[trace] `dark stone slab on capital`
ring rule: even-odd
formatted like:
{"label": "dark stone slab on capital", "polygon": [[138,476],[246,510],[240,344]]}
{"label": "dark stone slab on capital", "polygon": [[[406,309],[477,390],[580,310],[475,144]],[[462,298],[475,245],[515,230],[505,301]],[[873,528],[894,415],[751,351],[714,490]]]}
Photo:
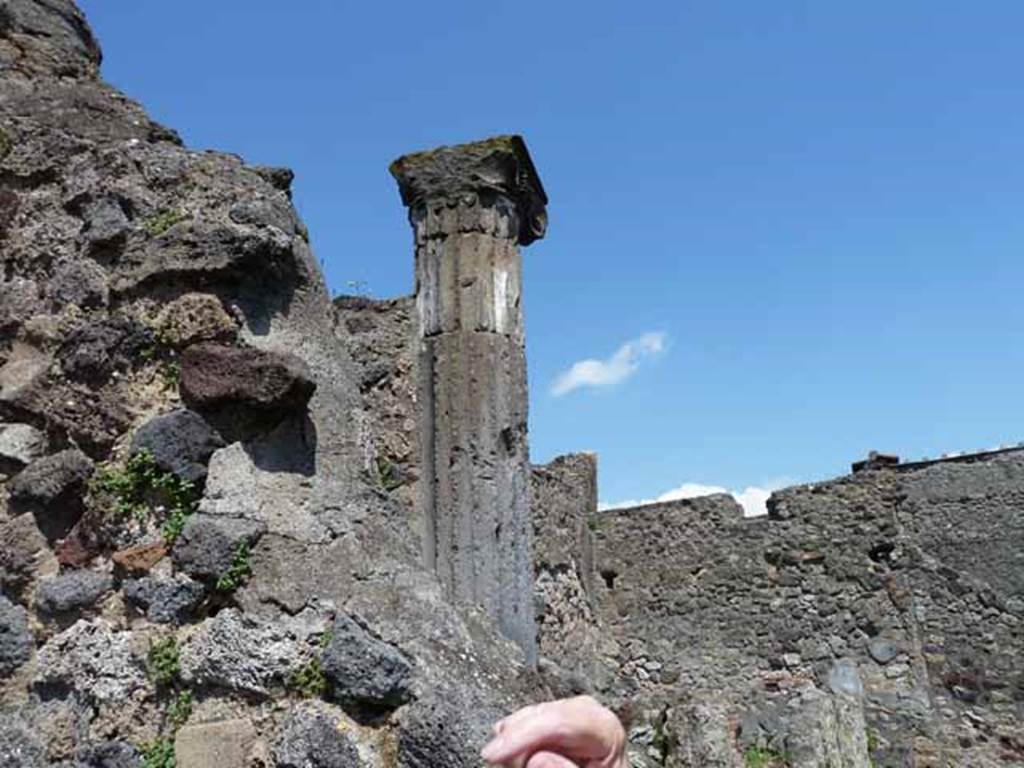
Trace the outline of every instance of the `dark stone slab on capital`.
{"label": "dark stone slab on capital", "polygon": [[391,164],[390,171],[398,183],[403,203],[412,209],[436,200],[456,200],[465,195],[477,196],[482,199],[489,195],[504,198],[514,204],[519,218],[518,242],[523,246],[543,237],[547,226],[547,197],[522,137],[515,135],[505,135],[465,144],[449,146],[402,156]]}

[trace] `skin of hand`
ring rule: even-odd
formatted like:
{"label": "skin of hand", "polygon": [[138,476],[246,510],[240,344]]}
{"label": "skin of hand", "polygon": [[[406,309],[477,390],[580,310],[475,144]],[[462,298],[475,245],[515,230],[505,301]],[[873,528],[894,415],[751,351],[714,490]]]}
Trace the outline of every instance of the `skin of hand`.
{"label": "skin of hand", "polygon": [[626,752],[626,735],[618,717],[590,696],[577,697],[547,702],[523,708],[495,724],[493,739],[483,748],[481,755],[487,763],[518,768],[629,768]]}

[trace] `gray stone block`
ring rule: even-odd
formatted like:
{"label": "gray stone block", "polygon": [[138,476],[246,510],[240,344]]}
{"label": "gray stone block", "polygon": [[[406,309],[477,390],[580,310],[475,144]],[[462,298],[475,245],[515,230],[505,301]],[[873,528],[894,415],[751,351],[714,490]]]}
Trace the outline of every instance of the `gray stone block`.
{"label": "gray stone block", "polygon": [[34,461],[13,479],[8,486],[12,500],[19,503],[47,506],[64,500],[67,496],[82,492],[86,481],[93,472],[93,463],[80,450],[68,449]]}
{"label": "gray stone block", "polygon": [[176,566],[191,576],[203,580],[214,580],[222,576],[230,566],[239,546],[244,543],[250,547],[256,543],[265,530],[265,526],[250,520],[208,515],[200,513],[190,517],[172,549],[172,558]]}
{"label": "gray stone block", "polygon": [[149,686],[141,659],[134,653],[132,633],[128,631],[117,631],[108,621],[101,619],[86,620],[82,619],[46,642],[38,652],[34,684],[38,690],[71,691],[85,701],[108,705],[126,701],[139,691]]}
{"label": "gray stone block", "polygon": [[34,638],[28,626],[27,613],[23,608],[12,603],[0,594],[0,677],[5,677],[27,661],[30,657],[34,644]]}
{"label": "gray stone block", "polygon": [[282,685],[305,660],[308,648],[290,629],[288,621],[268,622],[249,617],[234,609],[226,609],[201,623],[181,650],[180,660],[182,677],[189,685],[210,686],[238,693],[262,696],[269,695],[273,687]]}
{"label": "gray stone block", "polygon": [[344,714],[325,705],[306,705],[293,711],[283,725],[279,741],[273,753],[279,768],[358,768],[364,765],[351,732],[339,727],[339,723],[344,721]]}
{"label": "gray stone block", "polygon": [[133,455],[147,450],[161,469],[171,472],[190,482],[199,482],[205,479],[209,460],[214,451],[224,446],[224,441],[199,414],[184,408],[151,419],[137,429],[132,438],[131,449]]}
{"label": "gray stone block", "polygon": [[139,768],[142,764],[142,759],[137,749],[132,745],[124,742],[110,741],[82,749],[76,755],[75,768]]}
{"label": "gray stone block", "polygon": [[35,460],[13,478],[8,487],[15,510],[32,512],[40,529],[48,539],[53,540],[65,536],[79,519],[83,511],[82,499],[85,493],[87,480],[93,473],[93,463],[85,454],[75,449],[69,449]]}
{"label": "gray stone block", "polygon": [[51,616],[89,608],[97,602],[101,596],[112,588],[113,580],[109,574],[91,570],[73,570],[58,575],[45,578],[40,581],[35,596],[35,607],[40,613]]}
{"label": "gray stone block", "polygon": [[48,441],[44,433],[28,424],[0,424],[0,469],[4,462],[14,465],[19,469],[44,455],[47,449]]}
{"label": "gray stone block", "polygon": [[155,623],[186,623],[207,592],[205,586],[183,574],[179,574],[173,578],[162,578],[150,576],[126,581],[123,586],[123,592],[127,602],[143,611],[148,619]]}
{"label": "gray stone block", "polygon": [[340,615],[333,624],[331,641],[323,654],[322,662],[324,671],[331,683],[334,697],[342,701],[351,702],[374,709],[392,709],[412,699],[411,679],[412,673],[410,662],[398,648],[373,636],[367,628],[349,616]]}

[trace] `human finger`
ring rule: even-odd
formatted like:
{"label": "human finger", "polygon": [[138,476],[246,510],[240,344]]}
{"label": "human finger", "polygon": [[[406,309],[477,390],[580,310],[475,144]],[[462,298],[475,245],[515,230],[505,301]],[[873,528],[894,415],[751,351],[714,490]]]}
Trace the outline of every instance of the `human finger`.
{"label": "human finger", "polygon": [[544,747],[563,748],[572,747],[576,736],[576,725],[563,708],[553,707],[542,710],[538,708],[512,723],[504,726],[500,734],[484,747],[480,755],[487,761],[493,763],[507,763],[517,756],[528,754]]}
{"label": "human finger", "polygon": [[554,752],[546,751],[538,751],[533,754],[526,763],[525,768],[580,768],[577,764],[564,756]]}
{"label": "human finger", "polygon": [[605,760],[610,765],[623,751],[625,740],[623,729],[616,716],[590,696],[580,696],[573,698],[547,702],[520,710],[504,720],[500,732],[484,749],[481,754],[487,762],[508,764],[515,757],[528,756],[539,750],[554,751],[585,764],[593,760]]}
{"label": "human finger", "polygon": [[526,706],[498,721],[494,724],[492,730],[495,735],[499,734],[516,723],[535,713],[544,704],[535,704]]}

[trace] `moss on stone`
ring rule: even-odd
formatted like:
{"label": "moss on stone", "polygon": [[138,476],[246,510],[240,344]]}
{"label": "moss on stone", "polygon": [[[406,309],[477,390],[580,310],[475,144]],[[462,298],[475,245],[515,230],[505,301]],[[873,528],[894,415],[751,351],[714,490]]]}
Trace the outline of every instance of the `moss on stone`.
{"label": "moss on stone", "polygon": [[179,211],[165,210],[142,221],[142,226],[146,233],[152,237],[157,237],[163,234],[175,225],[190,218],[189,214]]}

